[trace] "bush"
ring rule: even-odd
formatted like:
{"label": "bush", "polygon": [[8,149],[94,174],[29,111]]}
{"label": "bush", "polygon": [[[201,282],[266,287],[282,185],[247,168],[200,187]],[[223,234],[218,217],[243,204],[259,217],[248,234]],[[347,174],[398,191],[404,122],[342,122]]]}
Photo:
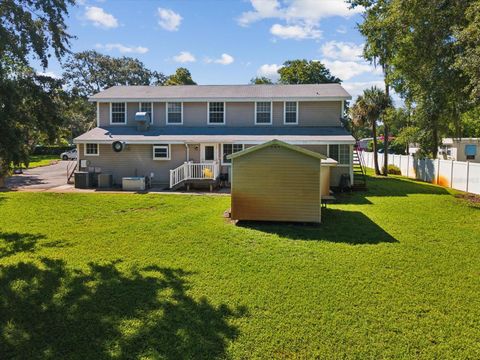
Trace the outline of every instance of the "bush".
{"label": "bush", "polygon": [[[401,169],[394,165],[388,165],[388,169],[387,173],[389,174],[396,175],[401,175]],[[382,169],[382,173],[384,173],[384,168],[385,170],[384,166]]]}
{"label": "bush", "polygon": [[76,147],[74,146],[53,146],[55,145],[50,146],[46,146],[40,145],[41,146],[36,146],[32,154],[33,155],[59,155],[64,152],[68,151]]}

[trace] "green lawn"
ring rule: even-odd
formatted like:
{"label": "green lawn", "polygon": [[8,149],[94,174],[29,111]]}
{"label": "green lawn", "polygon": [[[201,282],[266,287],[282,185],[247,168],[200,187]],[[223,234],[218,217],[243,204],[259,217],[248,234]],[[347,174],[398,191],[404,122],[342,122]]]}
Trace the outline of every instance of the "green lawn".
{"label": "green lawn", "polygon": [[229,197],[162,195],[16,193],[0,193],[0,357],[26,359],[117,359],[316,358],[430,358],[480,358],[480,208],[439,187],[397,178],[385,180],[370,178],[369,192],[348,195],[324,212],[322,226],[282,225],[248,223],[234,226],[221,216],[229,206]]}
{"label": "green lawn", "polygon": [[[32,168],[50,165],[55,162],[60,160],[60,159],[59,155],[31,155],[30,158],[30,162],[28,168]],[[26,167],[25,165],[22,166]]]}

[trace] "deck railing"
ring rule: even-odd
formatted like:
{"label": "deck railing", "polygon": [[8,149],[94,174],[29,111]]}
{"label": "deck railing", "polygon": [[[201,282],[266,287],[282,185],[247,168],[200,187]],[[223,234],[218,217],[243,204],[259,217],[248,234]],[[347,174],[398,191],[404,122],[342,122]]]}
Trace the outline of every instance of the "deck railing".
{"label": "deck railing", "polygon": [[187,162],[174,169],[170,171],[170,188],[171,188],[184,181],[194,179],[194,180],[211,179],[215,179],[219,176],[220,172],[220,166],[218,162],[206,163],[200,163]]}

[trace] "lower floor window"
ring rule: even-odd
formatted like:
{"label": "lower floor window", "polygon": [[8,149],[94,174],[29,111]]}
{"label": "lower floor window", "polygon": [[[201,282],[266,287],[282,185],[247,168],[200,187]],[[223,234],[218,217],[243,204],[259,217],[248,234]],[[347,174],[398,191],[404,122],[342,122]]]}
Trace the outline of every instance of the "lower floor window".
{"label": "lower floor window", "polygon": [[232,159],[228,159],[227,156],[232,154],[236,152],[242,151],[244,149],[244,145],[242,144],[223,144],[222,147],[222,162],[225,164],[230,164]]}
{"label": "lower floor window", "polygon": [[99,155],[98,144],[88,143],[86,144],[85,145],[85,155]]}
{"label": "lower floor window", "polygon": [[154,145],[153,148],[153,159],[156,160],[170,160],[170,147],[168,144],[162,145],[164,144],[160,145]]}
{"label": "lower floor window", "polygon": [[350,145],[329,145],[329,157],[335,160],[340,164],[350,164]]}

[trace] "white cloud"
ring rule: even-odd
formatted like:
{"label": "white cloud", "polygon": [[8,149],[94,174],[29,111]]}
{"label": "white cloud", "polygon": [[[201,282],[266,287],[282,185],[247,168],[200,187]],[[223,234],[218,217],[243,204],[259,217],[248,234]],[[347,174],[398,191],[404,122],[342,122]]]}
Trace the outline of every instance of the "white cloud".
{"label": "white cloud", "polygon": [[321,50],[322,54],[329,59],[347,61],[358,61],[362,60],[363,44],[356,44],[348,42],[329,41],[322,45]]}
{"label": "white cloud", "polygon": [[205,62],[208,63],[215,63],[223,65],[228,65],[234,62],[234,58],[230,55],[225,53],[223,53],[220,58],[217,59],[205,58]]}
{"label": "white cloud", "polygon": [[303,25],[286,25],[274,24],[270,29],[270,33],[275,36],[279,37],[283,39],[294,39],[298,40],[307,39],[316,39],[320,38],[322,34],[320,30],[315,26]]}
{"label": "white cloud", "polygon": [[98,27],[111,28],[115,28],[119,26],[118,21],[113,15],[106,12],[101,8],[93,6],[87,6],[86,10],[84,15],[87,20],[91,21],[94,25]]}
{"label": "white cloud", "polygon": [[158,24],[164,29],[170,31],[176,31],[178,30],[180,25],[183,18],[177,13],[170,9],[163,8],[159,8],[157,9],[158,13],[158,18],[159,16]]}
{"label": "white cloud", "polygon": [[338,33],[343,34],[347,33],[347,28],[345,26],[341,25],[342,26],[339,26],[336,30]]}
{"label": "white cloud", "polygon": [[37,72],[37,75],[41,76],[45,76],[50,77],[55,79],[59,79],[62,77],[60,76],[55,73],[51,71],[46,71],[44,72]]}
{"label": "white cloud", "polygon": [[363,73],[381,74],[381,69],[377,69],[374,67],[366,63],[361,63],[352,61],[348,61],[332,60],[322,59],[321,62],[330,70],[333,75],[338,77],[342,80],[348,80]]}
{"label": "white cloud", "polygon": [[102,44],[96,44],[95,47],[100,49],[104,49],[107,51],[113,51],[115,50],[123,54],[144,54],[148,52],[149,50],[148,48],[140,46],[126,46],[122,44],[118,43],[108,43],[104,45]]}
{"label": "white cloud", "polygon": [[178,55],[174,56],[173,59],[176,62],[182,63],[195,62],[196,60],[196,59],[194,55],[187,51],[181,51]]}
{"label": "white cloud", "polygon": [[315,23],[324,18],[335,16],[339,16],[348,18],[356,13],[362,12],[363,8],[357,7],[354,9],[349,9],[349,5],[343,0],[290,0],[283,8],[278,0],[250,0],[253,10],[242,13],[237,20],[240,25],[246,26],[256,21],[269,18],[276,18],[283,19],[289,22],[296,21]]}
{"label": "white cloud", "polygon": [[274,81],[278,80],[279,76],[278,71],[282,66],[283,65],[271,64],[264,64],[260,66],[260,67],[257,71],[257,75],[261,77],[263,76],[268,78]]}

